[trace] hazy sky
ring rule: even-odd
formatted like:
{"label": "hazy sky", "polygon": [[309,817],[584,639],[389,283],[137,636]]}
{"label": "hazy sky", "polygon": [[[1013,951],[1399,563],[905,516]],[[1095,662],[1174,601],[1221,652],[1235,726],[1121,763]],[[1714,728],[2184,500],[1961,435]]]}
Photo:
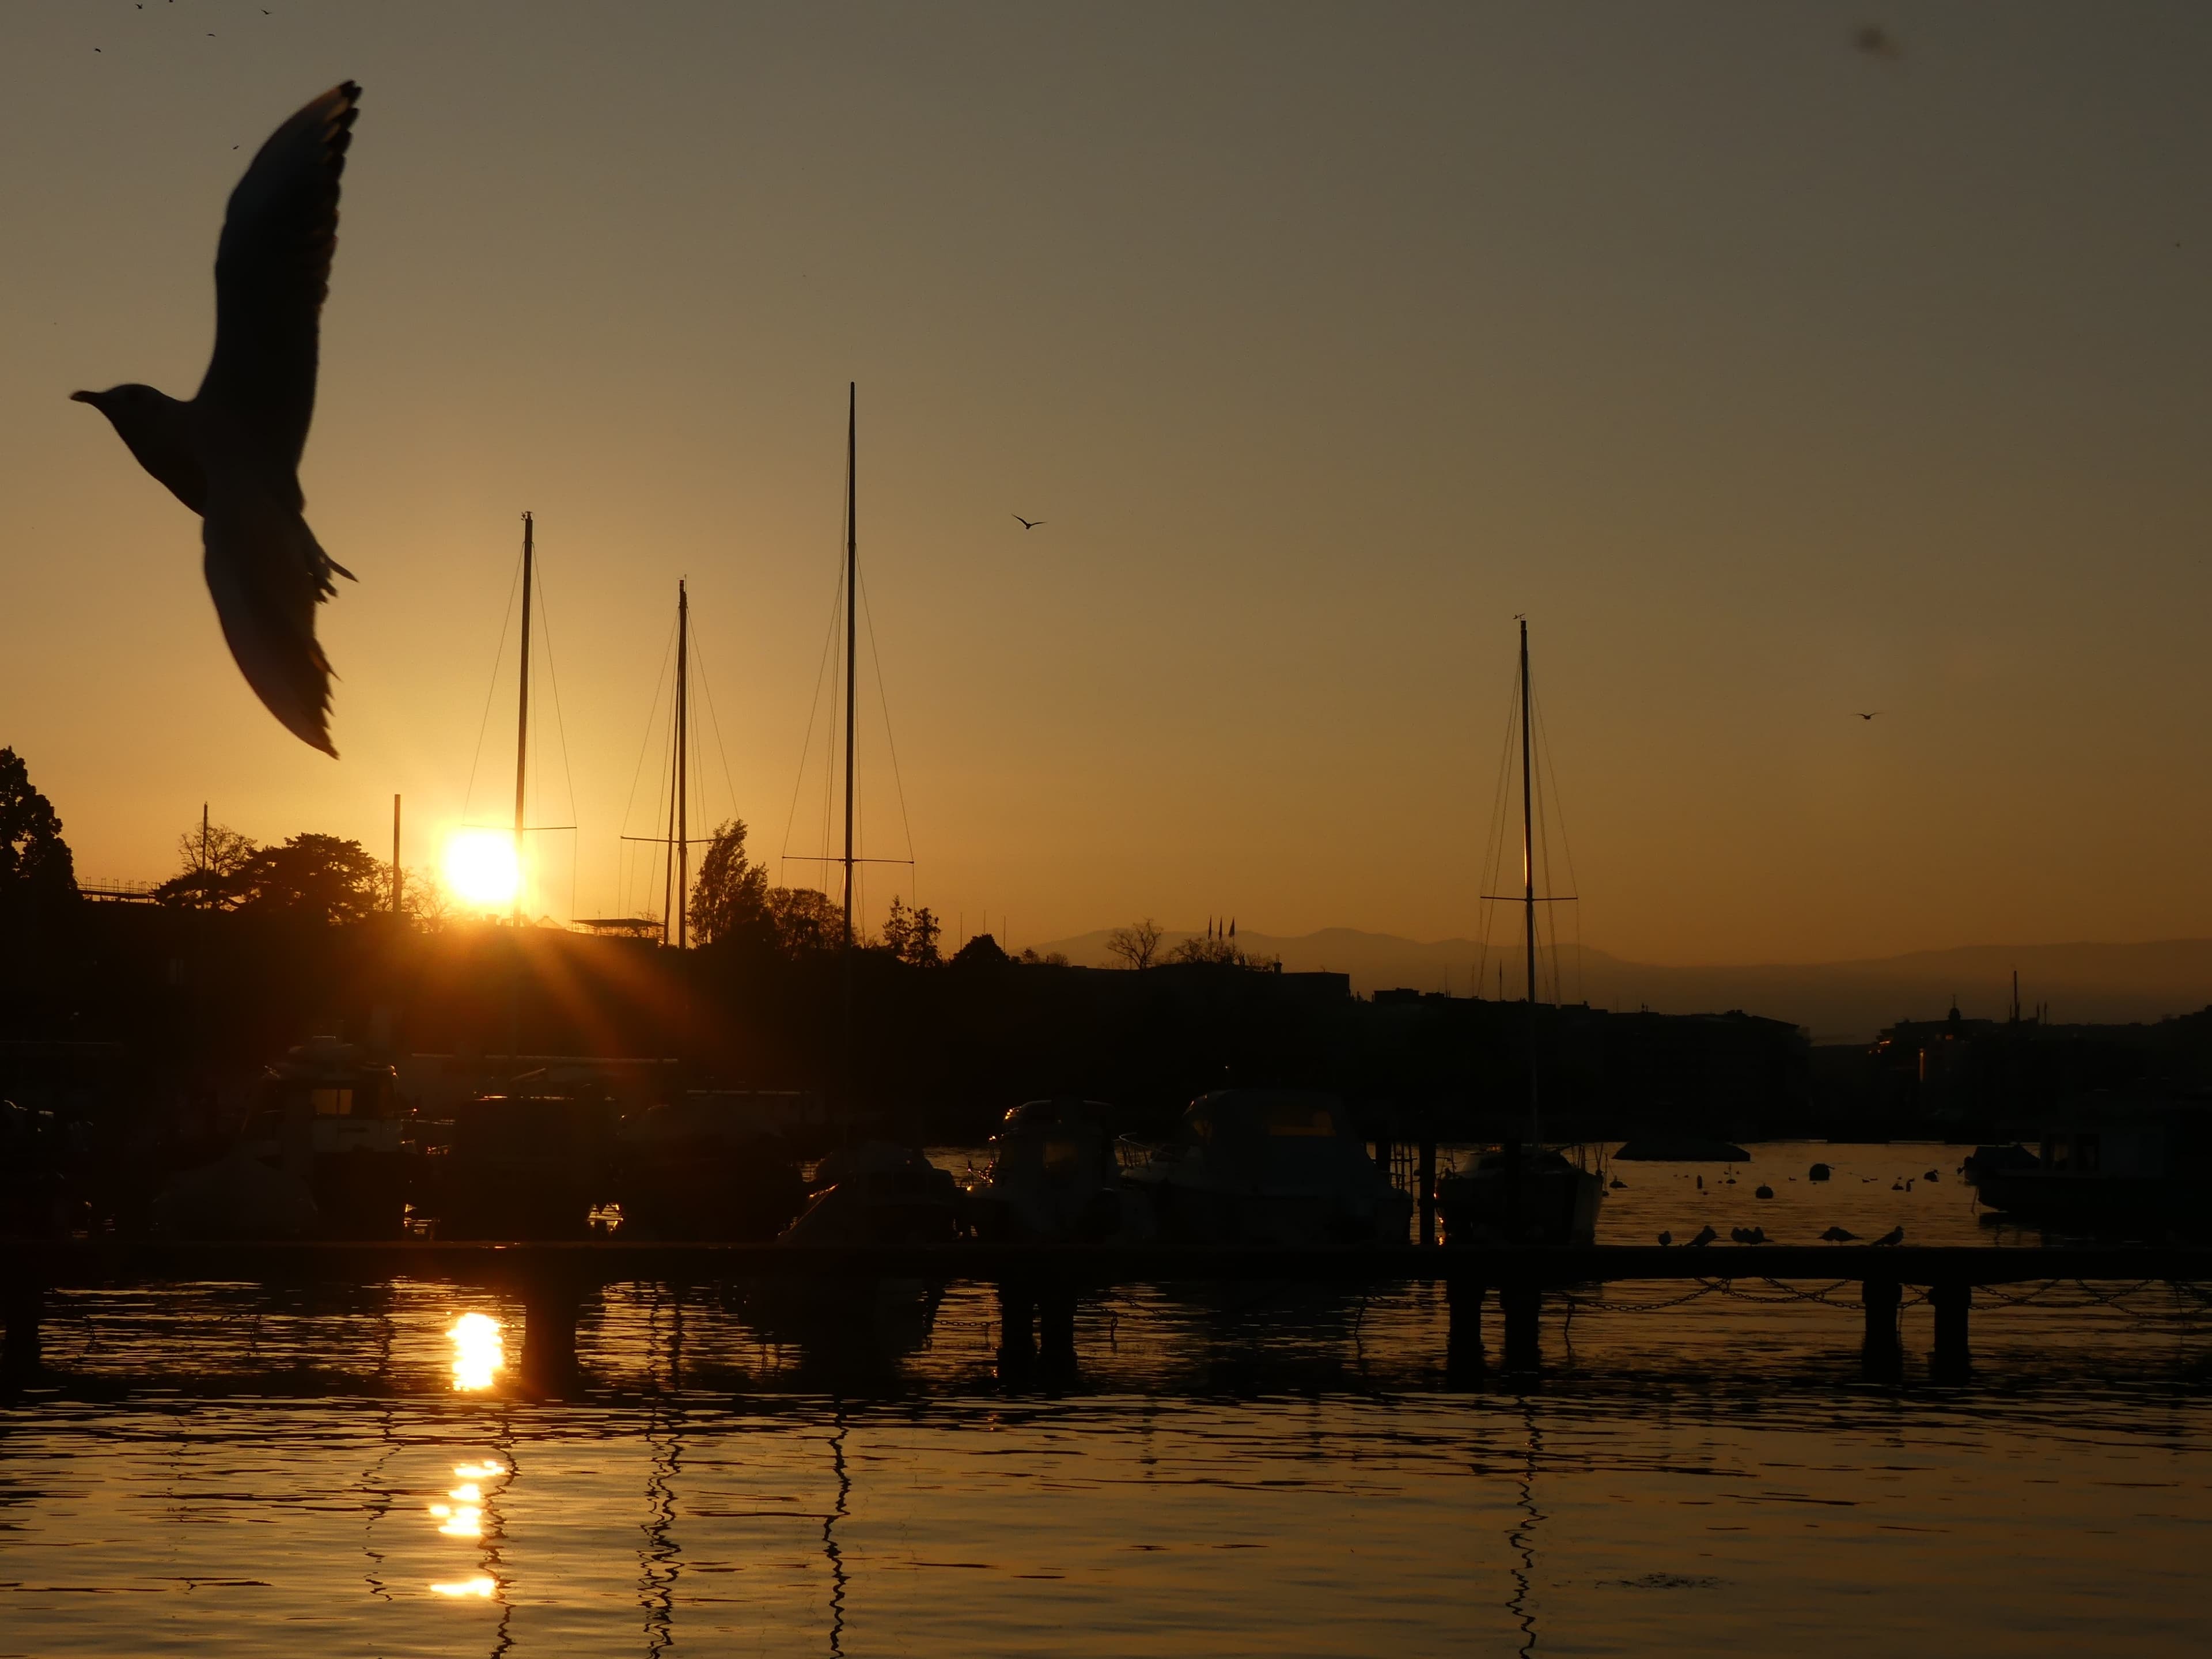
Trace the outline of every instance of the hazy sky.
{"label": "hazy sky", "polygon": [[[555,824],[543,908],[623,905],[619,835],[653,833],[631,792],[680,574],[687,576],[736,803],[761,851],[782,848],[837,571],[846,381],[860,383],[860,549],[926,903],[1030,942],[1151,913],[1179,927],[1222,911],[1279,934],[1340,923],[1431,938],[1473,929],[1517,612],[1528,612],[1589,943],[1647,960],[1814,959],[1944,945],[2210,933],[2212,521],[2212,10],[2201,6],[1435,5],[734,5],[158,0],[14,0],[0,11],[0,732],[58,805],[83,877],[159,877],[198,808],[264,840],[312,828],[386,844],[392,793],[408,798],[410,865],[428,865],[450,825],[511,811],[513,641],[477,762],[523,507],[538,514],[566,741],[540,750],[532,819]],[[211,256],[226,193],[260,139],[306,98],[346,76],[363,82],[303,483],[322,543],[359,575],[322,614],[337,687],[332,763],[264,714],[228,659],[201,580],[198,526],[69,391],[139,379],[189,396],[211,340]],[[861,755],[871,852],[904,850],[877,712]],[[820,850],[820,727],[792,850]],[[1901,44],[1893,60],[1853,49],[1869,20]],[[731,809],[716,756],[705,811]]]}

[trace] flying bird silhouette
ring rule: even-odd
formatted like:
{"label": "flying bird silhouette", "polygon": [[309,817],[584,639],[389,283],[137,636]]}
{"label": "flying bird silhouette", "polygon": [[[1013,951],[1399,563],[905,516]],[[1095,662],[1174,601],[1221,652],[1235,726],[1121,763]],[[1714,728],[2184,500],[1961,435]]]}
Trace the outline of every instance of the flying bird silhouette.
{"label": "flying bird silhouette", "polygon": [[230,197],[216,259],[217,339],[198,392],[187,403],[138,383],[71,395],[103,413],[145,470],[204,520],[204,573],[226,640],[246,681],[275,717],[303,742],[336,757],[328,733],[330,666],[315,637],[316,606],[335,592],[331,576],[352,574],[327,556],[307,524],[296,473],[313,411],[320,318],[335,243],[339,185],[361,89],[349,81],[312,100],[263,144]]}
{"label": "flying bird silhouette", "polygon": [[1040,520],[1036,521],[1028,520],[1018,514],[1012,514],[1025,530],[1030,530],[1039,526],[1046,521]]}
{"label": "flying bird silhouette", "polygon": [[1877,715],[1886,711],[1877,711],[1866,712],[1852,711],[1857,718],[1861,719],[1864,721],[1869,721]]}

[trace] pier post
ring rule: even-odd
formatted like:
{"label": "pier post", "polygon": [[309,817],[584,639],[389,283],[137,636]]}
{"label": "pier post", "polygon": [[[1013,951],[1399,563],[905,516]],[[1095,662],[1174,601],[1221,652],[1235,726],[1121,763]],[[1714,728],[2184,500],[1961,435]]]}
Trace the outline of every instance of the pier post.
{"label": "pier post", "polygon": [[574,1279],[564,1273],[548,1270],[532,1277],[523,1285],[524,1323],[520,1371],[521,1380],[534,1392],[557,1398],[572,1393],[577,1382],[576,1331],[582,1291]]}
{"label": "pier post", "polygon": [[1436,1187],[1437,1146],[1433,1138],[1424,1139],[1419,1144],[1417,1200],[1418,1206],[1418,1245],[1425,1248],[1437,1243]]}
{"label": "pier post", "polygon": [[20,1382],[35,1378],[42,1368],[40,1322],[43,1297],[40,1285],[27,1278],[10,1278],[0,1283],[0,1319],[4,1319],[4,1342],[0,1342],[0,1381]]}
{"label": "pier post", "polygon": [[1970,1371],[1968,1328],[1972,1286],[1964,1281],[1951,1281],[1930,1286],[1929,1300],[1935,1312],[1935,1340],[1931,1370],[1937,1381],[1963,1381]]}
{"label": "pier post", "polygon": [[1895,1280],[1870,1278],[1862,1282],[1862,1294],[1865,1322],[1862,1355],[1863,1372],[1869,1381],[1898,1381],[1902,1376],[1902,1351],[1897,1327],[1901,1302],[1901,1285]]}
{"label": "pier post", "polygon": [[1473,1386],[1486,1367],[1480,1316],[1487,1287],[1480,1279],[1455,1273],[1445,1280],[1448,1316],[1446,1361],[1446,1386],[1455,1389]]}
{"label": "pier post", "polygon": [[1074,1334],[1077,1296],[1073,1285],[1050,1284],[1041,1287],[1037,1297],[1039,1356],[1042,1365],[1050,1375],[1065,1379],[1073,1376],[1078,1368]]}
{"label": "pier post", "polygon": [[1510,1280],[1499,1289],[1505,1327],[1504,1367],[1510,1372],[1533,1372],[1540,1369],[1540,1316],[1541,1286],[1534,1278]]}
{"label": "pier post", "polygon": [[1036,1358],[1034,1325],[1037,1300],[1034,1288],[1018,1280],[1002,1280],[997,1288],[1001,1326],[997,1359],[1001,1379],[1026,1373]]}

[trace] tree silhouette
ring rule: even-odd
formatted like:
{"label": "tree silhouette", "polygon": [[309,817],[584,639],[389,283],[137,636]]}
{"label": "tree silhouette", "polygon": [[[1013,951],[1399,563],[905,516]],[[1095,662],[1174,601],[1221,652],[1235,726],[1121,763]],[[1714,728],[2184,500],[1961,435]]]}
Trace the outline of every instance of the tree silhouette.
{"label": "tree silhouette", "polygon": [[768,918],[775,945],[786,955],[793,957],[837,949],[843,938],[842,909],[817,889],[780,887],[768,889],[765,898]]}
{"label": "tree silhouette", "polygon": [[384,907],[389,891],[386,867],[355,841],[305,832],[278,846],[258,851],[236,878],[246,890],[240,908],[308,917],[327,925],[362,921]]}
{"label": "tree silhouette", "polygon": [[243,877],[260,849],[257,842],[224,824],[191,828],[179,835],[177,844],[180,872],[155,889],[155,896],[163,903],[183,908],[230,910],[238,908],[251,894]]}
{"label": "tree silhouette", "polygon": [[62,823],[47,799],[30,784],[26,764],[11,748],[0,748],[0,917],[27,922],[51,916],[76,897],[72,854],[61,836]]}
{"label": "tree silhouette", "polygon": [[1129,969],[1141,970],[1155,965],[1164,931],[1154,919],[1147,917],[1130,926],[1115,929],[1109,936],[1106,945],[1109,954],[1120,958]]}
{"label": "tree silhouette", "polygon": [[883,942],[899,960],[915,966],[934,966],[941,961],[938,946],[942,927],[933,912],[926,907],[909,909],[896,894],[891,899],[890,913],[883,929]]}
{"label": "tree silhouette", "polygon": [[746,852],[747,827],[742,819],[726,820],[713,834],[690,898],[690,922],[700,942],[711,944],[769,924],[769,887],[765,868],[750,863]]}

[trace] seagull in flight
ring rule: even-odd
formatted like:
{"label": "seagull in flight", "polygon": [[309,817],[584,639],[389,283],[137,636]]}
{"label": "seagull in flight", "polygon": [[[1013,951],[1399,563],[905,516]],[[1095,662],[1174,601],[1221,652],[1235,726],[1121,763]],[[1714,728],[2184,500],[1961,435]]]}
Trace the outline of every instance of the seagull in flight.
{"label": "seagull in flight", "polygon": [[1047,521],[1037,520],[1034,521],[1027,520],[1018,514],[1012,514],[1025,530],[1032,530]]}
{"label": "seagull in flight", "polygon": [[70,394],[103,413],[145,470],[204,520],[204,570],[225,637],[246,679],[272,714],[301,740],[335,757],[328,731],[330,666],[315,637],[316,606],[334,593],[333,575],[352,576],[322,550],[303,517],[304,501],[296,474],[313,410],[320,318],[335,243],[339,185],[361,89],[349,81],[315,98],[291,117],[263,144],[230,197],[216,258],[216,343],[198,393],[188,403],[137,383]]}
{"label": "seagull in flight", "polygon": [[1856,717],[1860,718],[1863,721],[1869,721],[1879,714],[1886,711],[1852,711]]}

